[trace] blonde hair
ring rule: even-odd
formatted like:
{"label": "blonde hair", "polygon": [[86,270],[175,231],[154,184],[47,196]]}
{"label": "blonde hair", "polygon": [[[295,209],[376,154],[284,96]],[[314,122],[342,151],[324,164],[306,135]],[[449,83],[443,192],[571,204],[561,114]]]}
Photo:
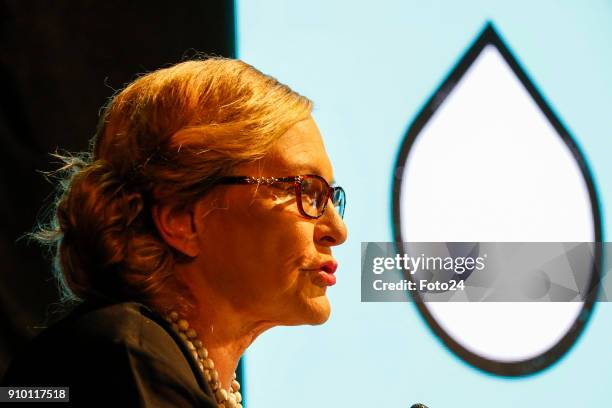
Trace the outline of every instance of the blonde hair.
{"label": "blonde hair", "polygon": [[151,217],[152,202],[169,202],[179,207],[189,205],[211,189],[219,178],[230,173],[234,166],[262,158],[273,143],[294,124],[309,117],[312,107],[311,101],[242,61],[221,58],[184,62],[140,76],[113,97],[106,106],[89,152],[73,154],[53,154],[64,163],[59,170],[58,194],[49,220],[30,235],[51,249],[54,257],[54,269],[63,301],[76,302],[96,294],[153,305],[167,298],[180,299],[190,305],[189,296],[173,274],[174,263],[184,261],[184,256],[165,243],[157,232]]}

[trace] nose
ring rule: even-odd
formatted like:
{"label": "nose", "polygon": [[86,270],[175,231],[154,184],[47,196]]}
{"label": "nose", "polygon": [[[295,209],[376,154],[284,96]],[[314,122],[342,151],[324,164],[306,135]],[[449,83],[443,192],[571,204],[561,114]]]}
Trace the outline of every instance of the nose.
{"label": "nose", "polygon": [[317,221],[314,232],[314,239],[316,244],[330,247],[340,245],[346,241],[347,237],[347,230],[346,225],[333,204],[330,199],[324,213]]}

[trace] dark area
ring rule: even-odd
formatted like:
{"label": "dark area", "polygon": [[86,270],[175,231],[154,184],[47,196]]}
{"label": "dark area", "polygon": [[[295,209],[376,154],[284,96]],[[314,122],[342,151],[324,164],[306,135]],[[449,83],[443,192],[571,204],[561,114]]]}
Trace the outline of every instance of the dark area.
{"label": "dark area", "polygon": [[51,272],[51,263],[37,246],[18,239],[33,228],[42,208],[52,200],[53,187],[37,170],[50,170],[55,168],[49,153],[59,148],[71,151],[85,150],[94,133],[100,108],[113,93],[138,74],[160,68],[201,53],[234,57],[234,1],[214,1],[190,0],[179,3],[136,1],[124,2],[115,0],[99,1],[87,0],[67,2],[0,0],[0,148],[3,156],[0,162],[0,254],[2,262],[0,273],[0,378],[12,357],[31,338],[56,319],[58,294]]}

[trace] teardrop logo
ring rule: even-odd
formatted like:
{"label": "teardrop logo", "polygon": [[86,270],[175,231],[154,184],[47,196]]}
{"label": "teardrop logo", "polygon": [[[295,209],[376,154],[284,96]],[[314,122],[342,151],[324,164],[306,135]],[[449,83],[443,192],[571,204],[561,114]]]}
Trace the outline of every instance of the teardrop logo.
{"label": "teardrop logo", "polygon": [[[399,152],[393,184],[394,239],[398,242],[602,242],[600,209],[594,184],[586,161],[578,146],[490,23],[483,31],[425,105],[409,128]],[[515,376],[534,373],[553,364],[570,349],[588,320],[595,300],[593,295],[584,302],[532,303],[528,302],[464,303],[415,303],[426,322],[447,347],[469,364],[491,373]],[[581,272],[595,280],[594,266]]]}

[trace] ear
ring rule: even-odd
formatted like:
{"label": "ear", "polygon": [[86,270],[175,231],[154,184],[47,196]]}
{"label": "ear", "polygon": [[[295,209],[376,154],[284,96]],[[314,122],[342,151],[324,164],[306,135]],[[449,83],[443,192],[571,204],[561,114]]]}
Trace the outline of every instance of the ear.
{"label": "ear", "polygon": [[159,233],[166,243],[175,249],[184,254],[191,257],[196,257],[200,251],[198,244],[198,236],[194,216],[194,211],[192,207],[180,210],[167,204],[158,204],[152,207],[152,217]]}

